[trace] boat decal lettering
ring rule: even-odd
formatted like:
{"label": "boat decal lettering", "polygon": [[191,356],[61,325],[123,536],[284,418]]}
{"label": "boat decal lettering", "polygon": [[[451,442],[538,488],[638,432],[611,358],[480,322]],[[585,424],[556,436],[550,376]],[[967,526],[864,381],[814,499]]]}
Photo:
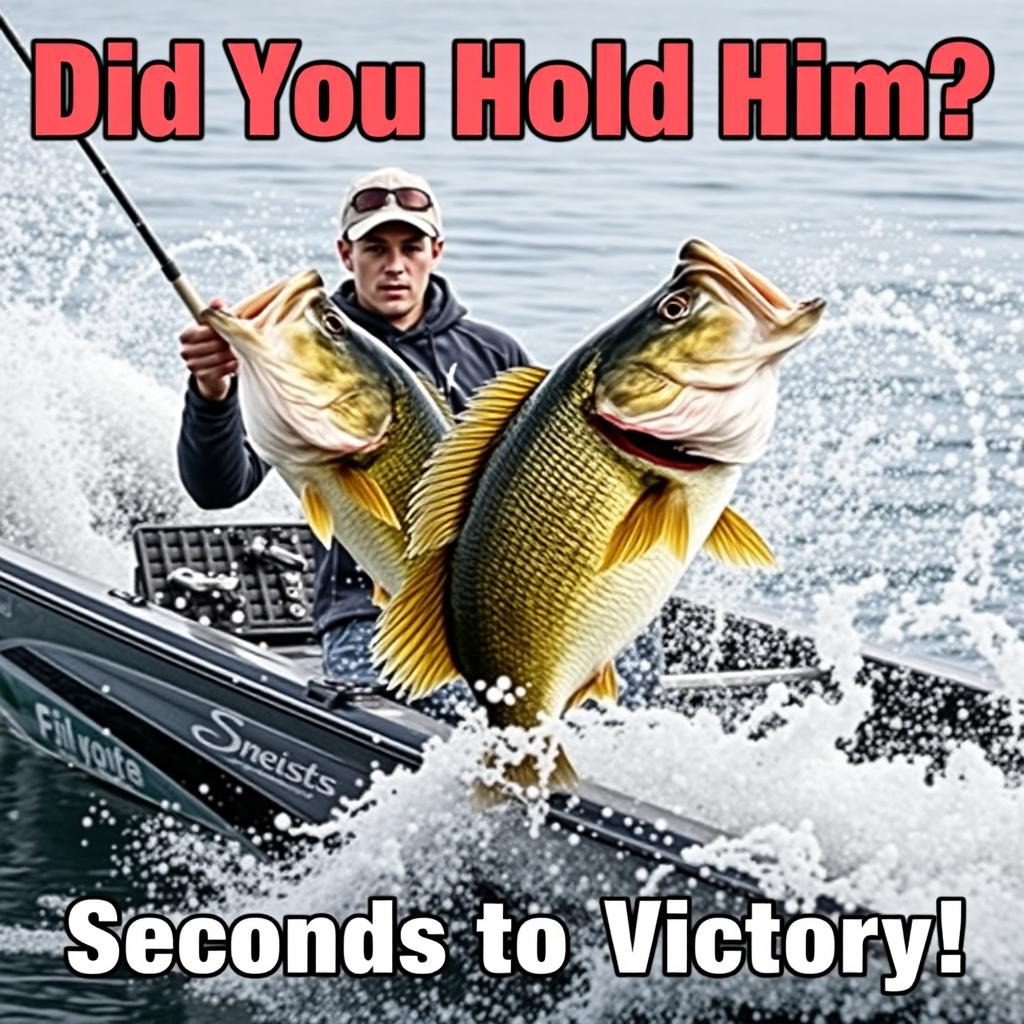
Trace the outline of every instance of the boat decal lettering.
{"label": "boat decal lettering", "polygon": [[76,720],[65,711],[37,699],[34,705],[35,719],[40,740],[55,750],[75,761],[87,770],[112,778],[141,792],[145,790],[146,784],[141,765],[118,743],[106,737],[99,739],[87,732],[80,722],[76,729]]}
{"label": "boat decal lettering", "polygon": [[323,772],[316,761],[306,762],[293,756],[289,751],[272,748],[242,733],[258,732],[258,726],[244,718],[223,708],[215,707],[209,713],[210,722],[193,722],[190,731],[194,740],[209,750],[225,755],[231,763],[306,797],[322,796],[334,799],[338,794],[338,783],[336,778]]}

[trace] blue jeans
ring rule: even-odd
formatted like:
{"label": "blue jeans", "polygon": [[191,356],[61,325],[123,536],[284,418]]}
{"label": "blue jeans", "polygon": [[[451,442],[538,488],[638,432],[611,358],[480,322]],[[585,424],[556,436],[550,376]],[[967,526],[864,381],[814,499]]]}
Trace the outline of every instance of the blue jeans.
{"label": "blue jeans", "polygon": [[[374,619],[361,618],[350,620],[324,634],[322,645],[324,674],[327,678],[341,684],[379,685],[381,679],[371,660],[370,648],[374,627]],[[622,683],[619,704],[632,709],[659,704],[659,677],[664,671],[663,635],[660,620],[656,621],[620,654],[615,663]],[[467,707],[472,708],[477,703],[465,682],[460,680],[449,684],[433,695],[415,703],[415,708],[452,723],[462,717]]]}
{"label": "blue jeans", "polygon": [[[372,664],[370,649],[375,623],[372,618],[351,619],[324,634],[322,641],[324,675],[330,680],[342,685],[346,684],[379,685],[381,681],[379,673]],[[450,683],[434,694],[412,704],[416,709],[453,724],[464,716],[465,712],[477,705],[466,683],[459,680]]]}

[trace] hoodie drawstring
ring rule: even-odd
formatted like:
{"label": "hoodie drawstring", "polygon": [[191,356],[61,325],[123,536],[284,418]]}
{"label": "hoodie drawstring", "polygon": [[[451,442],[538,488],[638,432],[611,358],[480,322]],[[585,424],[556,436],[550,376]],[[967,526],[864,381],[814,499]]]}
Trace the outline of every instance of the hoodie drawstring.
{"label": "hoodie drawstring", "polygon": [[434,333],[432,327],[428,324],[426,327],[426,334],[430,352],[431,360],[433,367],[435,380],[439,388],[443,390],[446,398],[450,401],[450,396],[448,392],[448,383],[446,375],[442,373],[439,361]]}

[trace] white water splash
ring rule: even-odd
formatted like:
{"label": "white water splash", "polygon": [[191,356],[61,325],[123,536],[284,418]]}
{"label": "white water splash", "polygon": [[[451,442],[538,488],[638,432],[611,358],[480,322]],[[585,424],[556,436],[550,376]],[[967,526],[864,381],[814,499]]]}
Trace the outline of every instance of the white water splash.
{"label": "white water splash", "polygon": [[[156,267],[139,252],[137,239],[125,233],[120,217],[67,147],[34,147],[32,160],[10,160],[0,197],[0,216],[8,227],[0,236],[0,358],[5,369],[0,379],[0,404],[4,441],[0,457],[0,539],[118,587],[130,582],[133,559],[129,539],[131,528],[143,522],[296,519],[299,513],[286,488],[273,479],[245,504],[230,512],[201,513],[178,482],[175,447],[186,382],[176,340],[186,316]],[[245,243],[222,233],[213,232],[174,249],[172,254],[210,271],[209,278],[231,294],[243,294],[274,276]],[[45,202],[38,196],[52,185]]]}
{"label": "white water splash", "polygon": [[[746,473],[737,501],[779,551],[784,571],[763,579],[702,564],[683,583],[694,597],[773,606],[816,623],[819,650],[844,684],[838,705],[773,687],[745,725],[730,732],[709,712],[686,717],[666,711],[575,714],[571,754],[584,776],[718,826],[732,837],[691,853],[694,862],[745,869],[782,898],[806,903],[822,893],[896,913],[933,910],[936,896],[963,895],[968,901],[967,954],[972,987],[965,997],[953,982],[914,1005],[917,1020],[1021,1020],[1023,794],[968,743],[952,751],[946,773],[930,781],[924,764],[905,759],[854,765],[836,745],[862,720],[869,696],[853,683],[862,637],[992,668],[1007,691],[1020,693],[1022,544],[1020,523],[1024,418],[1019,265],[991,266],[974,246],[947,252],[891,223],[867,222],[841,237],[800,237],[806,258],[763,268],[796,293],[825,293],[831,305],[822,333],[785,364],[778,429],[767,457]],[[793,1019],[828,1014],[856,1022],[892,1012],[894,1004],[866,986],[831,978],[812,983],[615,978],[595,925],[597,895],[671,891],[673,877],[623,878],[563,837],[532,839],[527,820],[472,814],[466,786],[480,755],[480,733],[468,727],[429,752],[422,772],[374,780],[365,800],[340,810],[331,832],[343,844],[314,846],[288,865],[270,864],[157,817],[119,853],[115,868],[144,892],[144,902],[173,912],[351,913],[363,910],[368,895],[395,894],[404,906],[447,915],[465,931],[482,884],[493,884],[529,908],[568,905],[577,911],[574,978],[555,995],[513,984],[504,992],[468,969],[448,993],[422,987],[273,979],[258,984],[227,976],[194,986],[197,998],[217,1005],[242,1000],[266,1020],[408,1019],[480,1020],[487,1014],[541,1021],[621,1019],[641,1009],[652,1018],[734,1019],[739,1012]],[[128,527],[139,519],[201,518],[176,483],[173,449],[184,381],[174,340],[184,318],[175,300],[68,147],[35,147],[18,141],[0,191],[0,345],[5,371],[0,387],[4,441],[0,467],[0,538],[120,586],[129,579]],[[248,293],[301,262],[301,243],[264,222],[256,229],[212,231],[175,247],[207,287],[231,297]],[[880,247],[913,253],[904,263],[881,261],[887,281],[869,286],[850,281],[846,268]],[[59,932],[3,928],[0,949],[52,954],[63,942]],[[246,514],[294,517],[291,497],[267,484]]]}
{"label": "white water splash", "polygon": [[[813,247],[815,259],[788,260],[776,275],[785,286],[826,295],[830,303],[820,331],[785,363],[777,429],[767,456],[745,472],[735,501],[775,547],[782,569],[770,575],[731,571],[697,563],[682,582],[681,591],[699,601],[710,595],[736,609],[752,603],[806,622],[813,613],[815,595],[871,577],[885,581],[860,608],[857,625],[865,637],[907,652],[947,658],[993,674],[995,683],[1017,693],[1024,684],[1022,582],[1024,578],[1024,533],[1019,526],[1024,477],[1024,370],[1019,351],[1023,320],[1018,266],[993,266],[977,245],[951,251],[896,224],[866,221],[851,236]],[[844,268],[865,246],[886,245],[917,251],[902,264],[882,264],[883,285],[850,285]]]}
{"label": "white water splash", "polygon": [[[797,703],[778,685],[745,727],[728,732],[710,712],[687,717],[664,711],[617,713],[573,712],[568,753],[584,777],[715,825],[730,836],[687,851],[690,863],[746,872],[791,912],[810,909],[820,895],[888,914],[933,913],[937,897],[967,898],[967,979],[925,977],[917,993],[899,1000],[879,995],[877,968],[868,979],[717,979],[615,978],[596,904],[599,896],[698,894],[674,871],[641,869],[574,835],[532,828],[536,819],[516,808],[481,815],[472,807],[472,784],[490,739],[478,716],[428,748],[421,770],[374,776],[364,797],[341,805],[331,826],[317,830],[319,841],[285,863],[260,861],[234,843],[210,839],[166,816],[151,818],[120,847],[114,865],[146,895],[125,914],[151,908],[179,918],[202,909],[227,919],[258,912],[279,920],[289,914],[329,913],[338,921],[365,910],[369,896],[396,896],[400,914],[435,913],[451,925],[451,967],[446,980],[270,977],[259,982],[226,974],[190,983],[191,995],[205,1005],[244,1005],[257,1021],[395,1020],[426,1006],[433,1018],[462,1023],[500,1012],[543,1021],[613,1019],[629,1004],[642,1020],[675,1020],[682,1014],[725,1022],[746,1008],[791,1019],[811,1010],[855,1023],[904,1008],[917,1020],[1011,1022],[1024,1004],[1023,948],[1017,924],[1024,909],[1024,790],[1014,786],[970,744],[955,751],[945,774],[928,783],[923,764],[906,759],[854,764],[835,746],[862,711],[812,697]],[[572,938],[570,970],[554,982],[484,978],[477,969],[472,922],[483,897],[505,899],[513,914],[554,912],[564,916]],[[766,732],[759,726],[776,715],[785,720]]]}

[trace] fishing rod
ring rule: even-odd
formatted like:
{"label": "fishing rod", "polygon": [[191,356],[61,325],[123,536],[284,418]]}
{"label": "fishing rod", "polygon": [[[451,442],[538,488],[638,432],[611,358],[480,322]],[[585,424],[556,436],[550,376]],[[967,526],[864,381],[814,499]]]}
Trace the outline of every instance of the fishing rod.
{"label": "fishing rod", "polygon": [[[197,323],[208,304],[202,300],[189,279],[162,246],[124,189],[93,145],[86,138],[76,138],[77,142],[159,264],[163,274],[173,287]],[[0,11],[0,30],[31,74],[32,70],[31,56],[4,15]]]}

